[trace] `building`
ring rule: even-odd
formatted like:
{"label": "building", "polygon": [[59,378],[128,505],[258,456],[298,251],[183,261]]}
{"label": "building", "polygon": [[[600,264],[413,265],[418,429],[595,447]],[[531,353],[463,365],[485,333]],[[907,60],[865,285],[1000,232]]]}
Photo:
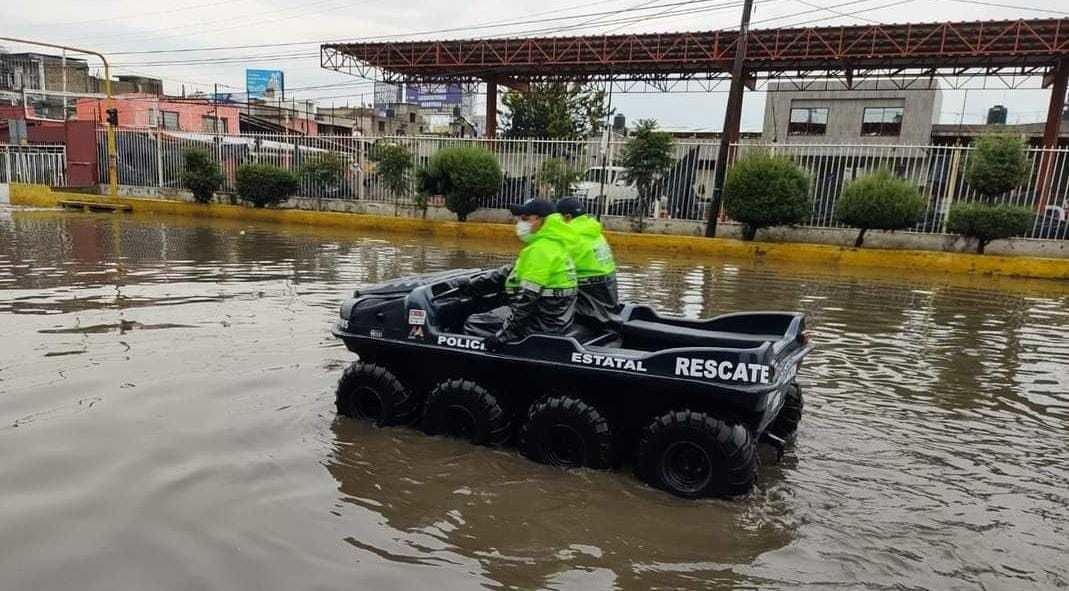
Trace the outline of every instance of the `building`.
{"label": "building", "polygon": [[[188,98],[147,95],[125,95],[114,100],[120,127],[157,128],[169,131],[211,133],[237,133],[239,129],[239,109],[235,106],[217,103],[205,98]],[[106,123],[106,100],[84,98],[77,100],[75,108],[77,119]]]}
{"label": "building", "polygon": [[933,128],[941,111],[941,94],[937,81],[919,80],[907,82],[880,80],[861,81],[854,89],[847,90],[842,82],[830,80],[803,85],[787,82],[769,83],[761,141],[790,144],[817,144],[922,145],[930,143]]}

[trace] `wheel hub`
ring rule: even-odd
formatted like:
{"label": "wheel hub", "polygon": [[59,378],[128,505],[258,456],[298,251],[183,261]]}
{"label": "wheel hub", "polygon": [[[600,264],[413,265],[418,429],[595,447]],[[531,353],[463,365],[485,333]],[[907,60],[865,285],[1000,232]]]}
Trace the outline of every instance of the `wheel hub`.
{"label": "wheel hub", "polygon": [[675,441],[665,449],[661,465],[662,479],[675,489],[690,493],[696,493],[707,487],[712,475],[712,460],[706,450],[701,446],[691,441]]}

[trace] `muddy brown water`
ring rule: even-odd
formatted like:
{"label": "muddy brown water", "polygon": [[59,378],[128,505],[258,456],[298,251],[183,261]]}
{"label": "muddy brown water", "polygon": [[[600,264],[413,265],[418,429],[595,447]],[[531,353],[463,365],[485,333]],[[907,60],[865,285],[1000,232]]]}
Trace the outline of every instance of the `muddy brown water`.
{"label": "muddy brown water", "polygon": [[806,310],[817,347],[799,376],[808,400],[797,447],[779,463],[764,462],[755,494],[739,500],[682,501],[646,487],[624,472],[560,471],[528,462],[513,451],[478,448],[404,429],[378,429],[335,416],[332,387],[351,355],[327,332],[341,297],[360,284],[425,270],[503,263],[514,246],[227,222],[4,209],[0,211],[0,589],[726,589],[731,588],[1048,589],[1069,585],[1069,284],[693,260],[619,253],[622,295],[693,317],[753,308]]}

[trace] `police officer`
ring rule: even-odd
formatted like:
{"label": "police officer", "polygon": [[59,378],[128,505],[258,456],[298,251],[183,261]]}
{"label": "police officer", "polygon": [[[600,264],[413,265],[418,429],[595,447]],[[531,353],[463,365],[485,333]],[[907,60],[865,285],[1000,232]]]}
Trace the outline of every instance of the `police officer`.
{"label": "police officer", "polygon": [[619,301],[613,253],[602,232],[602,225],[598,220],[586,214],[580,201],[573,197],[566,197],[559,200],[556,207],[557,211],[575,232],[576,241],[570,250],[576,266],[578,284],[577,315],[603,323],[608,322],[611,314],[617,311]]}
{"label": "police officer", "polygon": [[510,209],[516,217],[516,234],[524,244],[514,265],[477,276],[460,289],[471,294],[490,294],[504,289],[508,299],[508,307],[470,316],[464,325],[466,333],[485,337],[488,349],[494,350],[501,342],[517,341],[531,334],[564,335],[571,329],[576,307],[577,282],[575,265],[568,251],[568,245],[576,240],[574,231],[554,210],[553,204],[547,200],[533,199]]}

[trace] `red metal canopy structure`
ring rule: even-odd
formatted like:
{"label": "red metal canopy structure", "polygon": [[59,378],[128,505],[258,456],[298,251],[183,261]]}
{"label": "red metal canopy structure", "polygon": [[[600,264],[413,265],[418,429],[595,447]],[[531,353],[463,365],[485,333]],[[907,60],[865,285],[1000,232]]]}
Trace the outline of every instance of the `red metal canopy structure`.
{"label": "red metal canopy structure", "polygon": [[[745,70],[748,81],[773,78],[796,80],[839,78],[850,88],[856,80],[867,78],[896,79],[923,77],[964,78],[986,77],[1009,78],[1044,76],[1044,86],[1053,87],[1046,134],[1051,146],[1055,142],[1069,74],[1069,19],[1017,20],[793,28],[754,30],[748,31]],[[739,37],[738,30],[721,30],[704,32],[566,37],[516,38],[326,44],[321,46],[321,65],[326,68],[394,83],[487,83],[488,105],[496,105],[497,83],[523,90],[529,83],[549,80],[645,82],[668,91],[673,80],[719,80],[729,77]],[[487,107],[487,126],[492,134],[497,110]]]}

